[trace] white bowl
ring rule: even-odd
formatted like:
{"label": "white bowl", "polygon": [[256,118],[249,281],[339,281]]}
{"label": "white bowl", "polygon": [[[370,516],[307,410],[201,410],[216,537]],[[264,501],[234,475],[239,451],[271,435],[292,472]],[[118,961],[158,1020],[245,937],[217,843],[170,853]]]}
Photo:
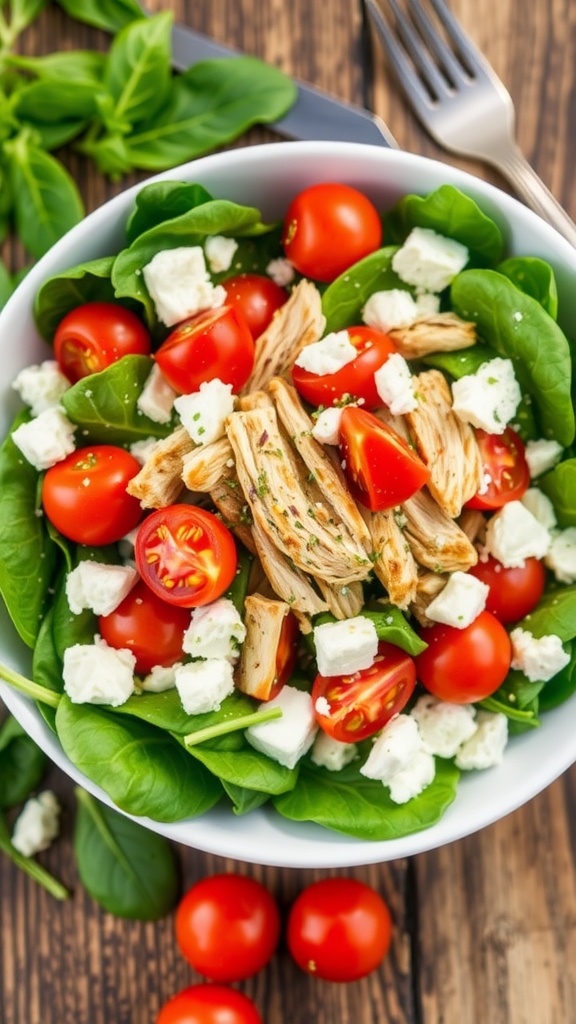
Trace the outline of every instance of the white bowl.
{"label": "white bowl", "polygon": [[[368,842],[349,838],[312,824],[295,824],[264,808],[239,818],[219,807],[199,818],[168,825],[140,818],[149,827],[182,844],[219,855],[262,864],[297,867],[342,867],[379,862],[421,853],[466,836],[507,815],[540,792],[576,760],[576,696],[556,710],[545,714],[540,728],[511,740],[501,767],[465,775],[460,782],[457,798],[439,823],[419,833],[389,841]],[[353,143],[281,143],[233,150],[204,158],[162,174],[159,178],[202,182],[213,195],[260,207],[265,219],[281,217],[292,195],[311,183],[334,180],[350,183],[364,191],[384,210],[406,193],[426,193],[447,182],[471,195],[503,228],[510,254],[538,255],[551,263],[557,275],[563,323],[573,325],[576,315],[576,252],[561,236],[520,203],[486,183],[445,164],[398,151]],[[31,271],[0,315],[0,429],[4,437],[19,403],[10,386],[19,368],[45,357],[48,351],[35,329],[32,313],[33,299],[41,283],[52,274],[87,259],[115,252],[123,245],[124,224],[139,188],[132,188],[113,199],[68,233]],[[109,805],[108,796],[74,768],[31,701],[0,683],[0,695],[31,736],[68,775]],[[26,674],[31,661],[2,608],[0,612],[0,661]]]}

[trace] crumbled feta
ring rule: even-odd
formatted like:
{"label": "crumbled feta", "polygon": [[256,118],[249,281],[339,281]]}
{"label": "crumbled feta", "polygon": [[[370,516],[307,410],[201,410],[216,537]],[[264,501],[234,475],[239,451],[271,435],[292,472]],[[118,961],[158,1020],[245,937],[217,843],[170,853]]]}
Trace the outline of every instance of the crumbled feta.
{"label": "crumbled feta", "polygon": [[182,667],[182,663],[178,662],[170,666],[154,665],[150,671],[143,679],[141,683],[141,687],[144,691],[149,692],[161,693],[174,688],[176,684],[175,674],[177,669]]}
{"label": "crumbled feta", "polygon": [[134,442],[130,445],[129,450],[133,456],[141,465],[145,464],[152,454],[155,447],[158,441],[155,437],[148,437],[147,438]]}
{"label": "crumbled feta", "polygon": [[20,395],[25,404],[30,407],[32,415],[36,416],[48,409],[59,405],[60,400],[65,391],[71,386],[69,380],[60,370],[56,360],[46,360],[40,364],[28,366],[22,369],[13,382],[12,386]]}
{"label": "crumbled feta", "polygon": [[465,628],[471,624],[484,609],[489,592],[489,586],[470,574],[461,571],[457,571],[451,574],[445,586],[426,608],[426,614],[429,619],[460,629]]}
{"label": "crumbled feta", "polygon": [[504,751],[508,740],[508,718],[502,713],[494,713],[480,710],[477,715],[477,727],[473,735],[463,743],[456,755],[455,760],[456,766],[462,770],[484,770],[502,763]]}
{"label": "crumbled feta", "polygon": [[318,669],[319,673],[324,676],[344,675],[351,674],[371,666],[376,658],[378,650],[378,637],[373,621],[360,615],[341,621],[324,623],[314,628],[314,639]]}
{"label": "crumbled feta", "polygon": [[326,697],[320,695],[316,700],[314,705],[316,714],[322,716],[329,716],[331,711],[331,706]]}
{"label": "crumbled feta", "polygon": [[557,524],[557,520],[553,504],[546,494],[545,494],[537,487],[530,487],[524,494],[521,499],[522,504],[526,507],[542,526],[549,530],[553,530]]}
{"label": "crumbled feta", "polygon": [[286,287],[292,283],[295,277],[295,272],[293,266],[287,258],[279,257],[270,261],[266,267],[266,273],[279,287]]}
{"label": "crumbled feta", "polygon": [[429,694],[423,694],[409,713],[416,719],[422,740],[423,749],[430,753],[445,758],[452,758],[463,743],[470,739],[476,731],[476,710],[473,705],[451,703],[440,700]]}
{"label": "crumbled feta", "polygon": [[511,359],[495,358],[482,365],[475,373],[465,375],[452,383],[453,410],[459,419],[491,434],[502,434],[514,416],[521,399],[521,390],[515,375]]}
{"label": "crumbled feta", "polygon": [[378,394],[384,404],[387,405],[393,415],[402,415],[414,410],[418,404],[415,393],[413,379],[407,362],[400,353],[392,353],[375,373],[374,378]]}
{"label": "crumbled feta", "polygon": [[225,659],[235,662],[239,656],[240,648],[246,636],[246,629],[241,617],[232,601],[226,598],[221,598],[211,603],[197,608],[192,612],[190,624],[184,633],[183,642],[183,650],[194,657]]}
{"label": "crumbled feta", "polygon": [[510,638],[512,645],[512,657],[511,668],[521,670],[531,682],[546,682],[554,676],[570,662],[570,656],[563,648],[561,639],[555,633],[536,638],[527,630],[518,627],[511,631]]}
{"label": "crumbled feta", "polygon": [[23,423],[12,432],[12,439],[27,460],[39,471],[47,469],[61,461],[74,451],[74,433],[76,426],[69,421],[63,409],[57,406],[45,410],[29,422]]}
{"label": "crumbled feta", "polygon": [[221,285],[213,286],[206,268],[204,252],[201,246],[191,246],[159,251],[143,269],[143,275],[146,286],[155,306],[158,319],[167,326],[171,326],[195,315],[204,310],[219,307],[224,303],[226,295],[225,289]]}
{"label": "crumbled feta", "polygon": [[83,559],[67,576],[65,586],[69,607],[76,616],[86,609],[90,609],[96,615],[106,616],[113,612],[134,586],[138,578],[138,572],[129,566],[121,565],[111,565]]}
{"label": "crumbled feta", "polygon": [[468,261],[468,249],[459,242],[445,237],[430,229],[415,227],[392,259],[392,267],[402,280],[425,292],[441,292],[450,284],[453,279],[465,266]]}
{"label": "crumbled feta", "polygon": [[553,571],[556,578],[559,582],[570,584],[576,582],[576,527],[570,527],[563,530],[555,531],[551,534],[551,543],[544,560],[546,565]]}
{"label": "crumbled feta", "polygon": [[256,749],[281,764],[291,769],[311,747],[318,730],[311,695],[286,684],[275,698],[260,705],[262,709],[281,707],[282,717],[250,726],[245,732],[246,739]]}
{"label": "crumbled feta", "polygon": [[385,726],[373,745],[365,763],[360,769],[360,773],[369,778],[379,780],[386,784],[400,771],[408,766],[418,751],[422,750],[422,740],[416,720],[409,714],[399,714],[390,720]]}
{"label": "crumbled feta", "polygon": [[562,456],[563,448],[556,440],[548,439],[528,440],[525,449],[525,455],[528,465],[531,478],[535,478],[540,476],[555,466]]}
{"label": "crumbled feta", "polygon": [[206,258],[212,273],[220,273],[229,269],[233,258],[238,248],[238,244],[235,239],[226,237],[221,235],[215,235],[206,237],[204,249]]}
{"label": "crumbled feta", "polygon": [[224,435],[226,418],[234,411],[234,398],[232,394],[232,385],[223,383],[218,377],[201,384],[199,391],[178,397],[174,404],[183,425],[194,442],[199,445],[208,444]]}
{"label": "crumbled feta", "polygon": [[311,759],[313,763],[330,771],[339,771],[354,759],[357,753],[357,746],[353,743],[345,743],[334,739],[320,729],[317,734],[311,749]]}
{"label": "crumbled feta", "polygon": [[436,315],[440,310],[440,296],[431,292],[419,291],[416,296],[417,313],[418,317],[426,317]]}
{"label": "crumbled feta", "polygon": [[362,310],[362,320],[368,325],[384,332],[397,328],[404,327],[414,322],[419,314],[417,304],[411,293],[405,289],[394,288],[384,291],[377,291],[370,296]]}
{"label": "crumbled feta", "polygon": [[358,351],[351,342],[347,330],[329,333],[325,338],[304,347],[295,360],[295,365],[311,373],[318,375],[334,374],[357,357]]}
{"label": "crumbled feta", "polygon": [[397,804],[404,804],[421,793],[433,780],[435,776],[435,761],[433,755],[422,749],[416,752],[408,765],[395,774],[387,783],[391,800]]}
{"label": "crumbled feta", "polygon": [[322,410],[317,417],[312,430],[312,434],[317,441],[323,444],[338,445],[340,440],[340,425],[343,409],[342,407],[334,407],[333,406]]}
{"label": "crumbled feta", "polygon": [[549,532],[520,501],[511,501],[506,504],[488,520],[486,534],[485,550],[506,567],[523,567],[526,558],[533,557],[541,559],[547,554],[551,541]]}
{"label": "crumbled feta", "polygon": [[163,375],[158,365],[154,364],[144,384],[142,391],[137,400],[137,408],[144,415],[155,422],[166,423],[170,421],[175,399],[177,394]]}
{"label": "crumbled feta", "polygon": [[75,644],[65,650],[63,662],[64,689],[73,703],[107,704],[116,707],[124,703],[134,691],[134,670],[137,659],[129,649],[117,649],[110,647],[97,636],[94,644]]}
{"label": "crumbled feta", "polygon": [[27,800],[15,822],[12,837],[12,844],[24,857],[30,857],[48,848],[59,832],[60,805],[54,793],[49,789]]}
{"label": "crumbled feta", "polygon": [[223,700],[233,692],[234,688],[233,668],[231,662],[226,659],[211,658],[204,660],[187,663],[175,669],[175,684],[178,691],[183,708],[190,715],[206,713],[219,710]]}

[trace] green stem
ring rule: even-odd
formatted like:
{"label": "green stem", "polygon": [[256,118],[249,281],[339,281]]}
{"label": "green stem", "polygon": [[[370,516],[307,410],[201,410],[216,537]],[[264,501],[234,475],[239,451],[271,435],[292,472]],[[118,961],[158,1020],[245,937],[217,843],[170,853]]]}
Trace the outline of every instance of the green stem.
{"label": "green stem", "polygon": [[6,666],[0,664],[0,678],[24,694],[32,699],[48,705],[57,709],[60,699],[60,694],[53,691],[30,680]]}
{"label": "green stem", "polygon": [[62,900],[69,898],[70,893],[55,877],[34,860],[21,854],[12,844],[5,818],[0,815],[0,848],[10,857],[14,864],[30,876],[34,881],[42,886],[53,896],[57,899]]}
{"label": "green stem", "polygon": [[535,715],[533,711],[525,711],[508,706],[504,707],[503,703],[490,697],[478,702],[479,706],[488,711],[496,713],[504,713],[509,719],[523,724],[528,726],[537,727],[540,725],[540,721]]}
{"label": "green stem", "polygon": [[185,746],[192,746],[232,732],[242,730],[250,726],[273,720],[282,717],[282,709],[278,707],[273,707],[236,718],[222,721],[217,724],[200,729],[185,736],[184,741]]}

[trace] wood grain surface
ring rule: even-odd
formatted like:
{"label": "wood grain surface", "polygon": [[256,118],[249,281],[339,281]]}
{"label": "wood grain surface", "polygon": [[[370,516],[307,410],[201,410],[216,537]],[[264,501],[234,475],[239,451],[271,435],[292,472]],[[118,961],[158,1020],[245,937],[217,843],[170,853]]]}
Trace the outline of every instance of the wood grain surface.
{"label": "wood grain surface", "polygon": [[[526,806],[479,834],[410,860],[352,869],[346,873],[374,885],[389,903],[395,920],[392,949],[381,969],[351,986],[323,983],[301,974],[282,946],[267,969],[240,987],[254,998],[267,1024],[576,1024],[576,883],[575,862],[576,768],[572,769]],[[175,949],[172,916],[154,924],[127,922],[105,913],[81,890],[72,854],[73,786],[57,769],[51,769],[46,781],[60,796],[64,808],[62,837],[39,859],[73,890],[73,898],[61,905],[0,858],[0,1024],[148,1024],[168,997],[197,978]],[[461,166],[506,187],[495,172],[442,152],[423,132],[406,107],[365,24],[359,0],[149,0],[150,10],[172,9],[177,18],[223,42],[239,47],[342,97],[370,105],[386,120],[401,147]],[[516,105],[519,143],[535,169],[576,219],[576,3],[572,0],[528,4],[523,0],[451,0],[451,7],[507,85]],[[177,847],[182,889],[207,873],[237,869],[266,882],[284,909],[306,883],[339,872],[273,869],[237,863]],[[23,49],[31,55],[75,47],[105,48],[109,37],[71,20],[52,4],[24,38]],[[134,175],[115,185],[104,181],[75,153],[64,154],[90,210],[137,179]],[[3,254],[15,269],[23,264],[24,253],[7,245]],[[254,143],[275,136],[256,128],[241,142]]]}

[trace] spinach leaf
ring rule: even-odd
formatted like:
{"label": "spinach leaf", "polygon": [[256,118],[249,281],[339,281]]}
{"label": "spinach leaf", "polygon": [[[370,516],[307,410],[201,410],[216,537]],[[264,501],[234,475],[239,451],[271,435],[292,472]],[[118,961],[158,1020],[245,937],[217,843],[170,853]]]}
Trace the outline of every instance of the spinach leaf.
{"label": "spinach leaf", "polygon": [[266,793],[261,791],[250,790],[242,786],[235,785],[222,780],[222,784],[225,791],[231,802],[233,813],[239,816],[246,814],[268,802],[270,796]]}
{"label": "spinach leaf", "polygon": [[142,9],[136,0],[56,0],[60,7],[73,18],[98,28],[114,33],[135,19],[142,17]]}
{"label": "spinach leaf", "polygon": [[502,713],[508,718],[510,734],[518,734],[540,726],[539,713],[539,695],[545,684],[541,682],[531,682],[521,671],[512,669],[508,674],[504,682],[491,696],[479,702],[480,706],[486,710],[496,713]]}
{"label": "spinach leaf", "polygon": [[[54,616],[54,608],[52,604],[48,609],[41,624],[33,654],[32,667],[32,677],[36,683],[57,693],[63,693],[62,664],[55,647],[53,628]],[[51,729],[55,732],[55,708],[42,702],[37,702],[38,710]]]}
{"label": "spinach leaf", "polygon": [[495,269],[510,279],[520,290],[536,299],[553,319],[557,320],[558,308],[558,295],[555,277],[552,267],[545,261],[536,257],[513,257],[503,261]]}
{"label": "spinach leaf", "polygon": [[[177,689],[173,688],[160,693],[146,692],[132,695],[126,702],[116,708],[110,709],[111,713],[133,717],[178,736],[184,736],[191,732],[198,717],[189,715],[183,708]],[[223,702],[220,712],[211,712],[207,717],[211,718],[215,715],[225,717],[228,712],[228,699]]]}
{"label": "spinach leaf", "polygon": [[293,789],[298,778],[298,770],[285,767],[251,747],[240,733],[236,733],[186,748],[189,754],[200,762],[218,778],[224,782],[258,792],[269,794],[277,794],[284,793]]}
{"label": "spinach leaf", "polygon": [[359,261],[328,285],[322,296],[322,309],[326,319],[325,334],[361,323],[361,312],[368,298],[376,291],[397,288],[410,291],[393,270],[391,260],[398,247],[388,246],[373,253]]}
{"label": "spinach leaf", "polygon": [[576,526],[576,458],[571,458],[560,463],[538,481],[540,487],[553,503],[559,525],[566,528]]}
{"label": "spinach leaf", "polygon": [[82,789],[76,787],[77,808],[74,832],[74,851],[80,879],[87,892],[106,910],[120,917],[141,920],[159,920],[175,906],[178,890],[178,879],[175,860],[172,848],[166,839],[106,806]]}
{"label": "spinach leaf", "polygon": [[576,584],[566,587],[550,590],[543,595],[536,608],[517,624],[522,628],[528,631],[537,638],[550,634],[556,634],[563,643],[576,638]]}
{"label": "spinach leaf", "polygon": [[[394,644],[414,656],[426,649],[427,645],[417,634],[407,620],[400,609],[395,606],[376,601],[369,608],[365,608],[358,614],[369,619],[373,622],[379,640]],[[330,613],[322,613],[314,618],[314,626],[329,622],[337,622],[336,618]],[[310,639],[308,645],[310,651],[314,654],[313,634],[309,634]]]}
{"label": "spinach leaf", "polygon": [[544,712],[558,706],[563,703],[576,692],[576,643],[572,642],[566,645],[570,654],[570,662],[556,675],[544,685],[539,698],[540,710]]}
{"label": "spinach leaf", "polygon": [[113,101],[110,120],[113,129],[118,127],[125,132],[130,131],[133,126],[145,118],[154,119],[167,98],[171,80],[171,30],[173,19],[173,12],[166,11],[149,18],[141,18],[126,25],[115,37],[110,48],[104,74],[104,84]]}
{"label": "spinach leaf", "polygon": [[162,181],[145,185],[137,194],[134,208],[127,221],[126,232],[128,243],[132,243],[143,233],[167,220],[179,216],[200,205],[213,199],[210,193],[200,184],[169,181]]}
{"label": "spinach leaf", "polygon": [[47,761],[46,755],[41,751],[16,720],[9,715],[0,726],[0,809],[8,809],[23,803],[40,782],[46,769]]}
{"label": "spinach leaf", "polygon": [[[57,579],[53,604],[52,634],[55,653],[58,659],[62,660],[66,649],[75,644],[90,644],[94,642],[94,636],[98,631],[98,617],[88,608],[77,614],[73,613],[68,602],[66,591],[66,572],[62,571]],[[106,564],[117,564],[119,560],[117,548],[113,545],[94,548],[81,545],[76,548],[74,559],[74,567],[82,560],[94,560]]]}
{"label": "spinach leaf", "polygon": [[0,850],[9,856],[13,863],[27,874],[36,882],[41,885],[53,896],[58,899],[67,899],[70,894],[60,882],[45,869],[33,859],[23,855],[12,845],[9,828],[4,815],[0,813]]}
{"label": "spinach leaf", "polygon": [[574,438],[574,411],[570,392],[571,370],[570,349],[567,339],[559,327],[536,300],[522,292],[504,276],[492,270],[467,270],[456,276],[451,287],[452,306],[459,315],[476,323],[481,337],[499,355],[512,359],[522,388],[531,395],[545,436],[554,437],[564,446],[569,445]]}
{"label": "spinach leaf", "polygon": [[501,260],[504,248],[504,240],[501,230],[494,220],[483,213],[475,201],[451,185],[443,185],[427,196],[407,195],[400,200],[387,216],[386,223],[395,241],[403,241],[414,227],[428,228],[463,244],[475,255],[490,263]]}
{"label": "spinach leaf", "polygon": [[103,257],[76,266],[48,278],[40,287],[35,299],[34,308],[35,323],[40,334],[45,340],[52,342],[57,326],[66,314],[78,306],[88,302],[97,301],[109,302],[114,301],[114,290],[110,279],[114,257]]}

